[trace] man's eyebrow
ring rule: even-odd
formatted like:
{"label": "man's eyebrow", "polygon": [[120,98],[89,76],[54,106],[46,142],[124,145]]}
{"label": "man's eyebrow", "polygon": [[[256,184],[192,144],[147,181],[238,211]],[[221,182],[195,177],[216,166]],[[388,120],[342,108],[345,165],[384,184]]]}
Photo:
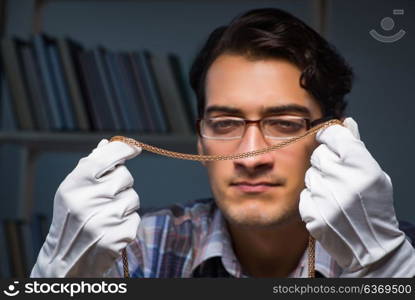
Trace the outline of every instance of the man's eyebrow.
{"label": "man's eyebrow", "polygon": [[275,114],[294,113],[300,113],[309,117],[311,116],[311,112],[310,111],[307,107],[295,104],[287,104],[289,105],[285,105],[270,107],[265,108],[264,113],[267,114]]}
{"label": "man's eyebrow", "polygon": [[206,108],[205,114],[208,115],[215,112],[221,113],[219,112],[226,113],[236,115],[242,115],[243,113],[241,109],[233,108],[235,107],[223,106],[213,105]]}
{"label": "man's eyebrow", "polygon": [[[275,114],[296,113],[300,113],[309,117],[311,116],[310,110],[307,107],[295,104],[287,104],[289,105],[274,106],[265,108],[263,112],[265,114]],[[215,112],[222,113],[226,113],[234,115],[243,115],[243,111],[237,108],[226,106],[222,106],[214,105],[206,108],[205,114],[208,115]]]}

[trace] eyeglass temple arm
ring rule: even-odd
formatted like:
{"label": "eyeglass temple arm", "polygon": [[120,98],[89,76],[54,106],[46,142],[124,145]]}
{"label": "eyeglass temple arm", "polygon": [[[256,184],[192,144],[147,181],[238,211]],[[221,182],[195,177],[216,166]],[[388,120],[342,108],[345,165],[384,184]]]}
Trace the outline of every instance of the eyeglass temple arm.
{"label": "eyeglass temple arm", "polygon": [[340,119],[337,117],[335,117],[331,115],[318,119],[314,120],[315,121],[310,122],[310,128],[314,127],[320,124],[333,119]]}

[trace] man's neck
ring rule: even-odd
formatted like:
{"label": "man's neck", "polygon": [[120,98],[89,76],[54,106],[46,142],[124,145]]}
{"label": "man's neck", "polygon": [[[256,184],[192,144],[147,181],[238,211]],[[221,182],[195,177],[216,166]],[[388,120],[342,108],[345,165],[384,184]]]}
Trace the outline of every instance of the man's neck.
{"label": "man's neck", "polygon": [[278,225],[272,228],[258,228],[228,224],[229,231],[231,236],[234,250],[237,257],[245,273],[250,276],[257,277],[287,277],[297,266],[307,247],[309,235],[304,225],[301,221],[297,221],[288,224]]}

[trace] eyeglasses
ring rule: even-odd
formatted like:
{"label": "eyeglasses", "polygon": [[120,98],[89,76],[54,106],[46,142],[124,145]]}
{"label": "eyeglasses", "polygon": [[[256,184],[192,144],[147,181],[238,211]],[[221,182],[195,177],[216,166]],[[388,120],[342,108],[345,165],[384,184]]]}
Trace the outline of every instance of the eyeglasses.
{"label": "eyeglasses", "polygon": [[311,124],[319,120],[311,122],[308,118],[298,116],[286,115],[284,116],[271,116],[256,120],[248,120],[237,117],[219,117],[205,118],[198,120],[197,126],[200,136],[207,139],[216,140],[234,140],[241,139],[244,135],[248,124],[259,124],[259,127],[264,137],[273,140],[284,140],[299,136],[303,134],[311,128]]}

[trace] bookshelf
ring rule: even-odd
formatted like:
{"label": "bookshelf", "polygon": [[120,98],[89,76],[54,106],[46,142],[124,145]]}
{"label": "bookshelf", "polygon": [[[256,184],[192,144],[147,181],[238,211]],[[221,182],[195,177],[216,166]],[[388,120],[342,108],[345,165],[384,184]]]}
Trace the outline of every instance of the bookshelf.
{"label": "bookshelf", "polygon": [[[23,198],[22,205],[19,210],[20,218],[24,220],[30,220],[32,215],[33,203],[33,195],[36,175],[35,168],[38,156],[45,152],[88,152],[95,147],[100,140],[104,138],[109,139],[113,136],[119,134],[115,132],[85,133],[64,133],[42,132],[18,131],[20,132],[0,132],[0,144],[13,144],[21,146],[24,152],[22,165],[23,165],[21,178],[22,182],[22,186],[26,187],[23,192]],[[185,135],[148,135],[124,134],[127,136],[155,146],[162,147],[180,152],[191,153],[195,153],[196,149],[196,137]]]}
{"label": "bookshelf", "polygon": [[[13,131],[0,131],[0,145],[16,145],[22,148],[24,155],[22,155],[21,185],[26,187],[22,193],[22,209],[20,209],[19,217],[24,220],[29,220],[32,215],[32,207],[35,182],[35,168],[39,155],[48,152],[83,152],[87,153],[93,149],[102,138],[109,138],[115,135],[123,135],[134,138],[149,144],[179,152],[191,153],[195,153],[196,149],[196,137],[194,133],[190,131],[180,132],[178,133],[173,131],[162,133],[152,131],[152,133],[140,133],[136,130],[131,132],[122,130],[110,131],[100,130],[96,128],[94,131],[88,130],[27,130],[21,129]],[[61,2],[70,0],[34,0],[32,3],[33,33],[38,33],[42,32],[42,27],[43,11],[46,5],[53,2]],[[7,21],[7,1],[0,0],[0,15],[5,17],[1,19],[0,28],[0,33],[3,38],[6,31]],[[106,1],[110,2],[114,0],[100,0],[94,2]],[[137,0],[122,0],[132,2]],[[83,1],[73,1],[82,4]]]}
{"label": "bookshelf", "polygon": [[[104,138],[108,139],[116,135],[120,135],[119,132],[80,133],[70,133],[38,132],[22,131],[14,132],[0,132],[0,143],[12,143],[26,147],[32,151],[36,151],[40,152],[47,151],[77,151],[81,152],[85,151],[89,151],[95,147],[100,140]],[[180,135],[165,135],[161,134],[143,135],[125,133],[125,136],[130,137],[155,146],[171,149],[182,152],[190,152],[195,151],[196,140],[196,136]]]}

